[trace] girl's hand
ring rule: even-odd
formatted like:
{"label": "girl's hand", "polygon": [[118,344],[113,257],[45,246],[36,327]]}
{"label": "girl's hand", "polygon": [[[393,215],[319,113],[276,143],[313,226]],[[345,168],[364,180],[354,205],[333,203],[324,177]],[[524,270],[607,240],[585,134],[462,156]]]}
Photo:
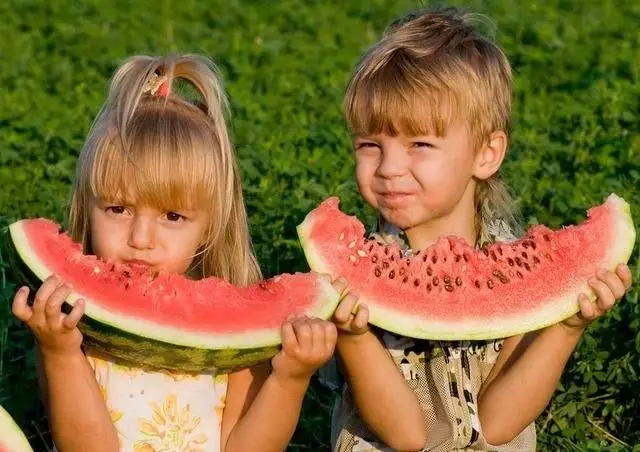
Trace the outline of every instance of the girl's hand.
{"label": "girl's hand", "polygon": [[273,371],[275,375],[287,379],[294,379],[301,380],[310,378],[314,372],[327,362],[333,356],[337,338],[337,332],[333,323],[316,318],[309,318],[305,316],[292,316],[282,325],[282,349],[272,360]]}
{"label": "girl's hand", "polygon": [[581,294],[578,299],[580,310],[577,314],[563,321],[563,325],[580,330],[583,329],[590,323],[603,315],[612,308],[616,301],[622,298],[631,285],[632,279],[631,272],[627,265],[619,265],[616,269],[616,273],[606,270],[597,271],[596,278],[590,279],[589,284],[597,296],[595,302],[590,301],[585,294]]}
{"label": "girl's hand", "polygon": [[65,299],[71,293],[71,288],[54,275],[45,280],[35,295],[35,301],[31,307],[27,303],[29,291],[27,287],[20,288],[15,295],[12,306],[12,311],[14,315],[28,326],[36,338],[43,354],[49,353],[64,354],[70,351],[78,351],[82,342],[82,335],[77,326],[84,312],[84,300],[78,300],[69,314],[62,313],[61,307]]}
{"label": "girl's hand", "polygon": [[[341,301],[334,313],[333,320],[339,331],[349,334],[358,335],[365,333],[369,330],[368,324],[369,316],[369,311],[367,306],[363,304],[357,305],[358,295],[353,293],[348,293]],[[340,292],[344,292],[347,288],[347,283],[344,278],[340,278],[333,282],[334,288]]]}

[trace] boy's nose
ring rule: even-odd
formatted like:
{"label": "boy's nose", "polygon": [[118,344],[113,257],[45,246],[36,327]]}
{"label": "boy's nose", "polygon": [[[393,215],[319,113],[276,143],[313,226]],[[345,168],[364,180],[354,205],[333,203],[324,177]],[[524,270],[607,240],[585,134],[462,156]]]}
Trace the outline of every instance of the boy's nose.
{"label": "boy's nose", "polygon": [[131,225],[128,244],[131,247],[137,249],[152,249],[155,245],[155,222],[142,218],[135,218]]}
{"label": "boy's nose", "polygon": [[385,178],[392,178],[402,176],[406,173],[408,166],[407,155],[402,149],[390,148],[382,150],[380,161],[377,170],[378,176]]}

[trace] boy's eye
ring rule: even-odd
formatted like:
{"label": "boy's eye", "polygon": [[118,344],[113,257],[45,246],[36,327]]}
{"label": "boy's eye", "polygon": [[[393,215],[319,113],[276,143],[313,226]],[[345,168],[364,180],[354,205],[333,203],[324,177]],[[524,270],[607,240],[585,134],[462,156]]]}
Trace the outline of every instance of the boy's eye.
{"label": "boy's eye", "polygon": [[371,149],[379,147],[377,143],[371,142],[357,142],[355,145],[355,150],[366,149]]}
{"label": "boy's eye", "polygon": [[166,216],[168,221],[175,222],[186,219],[185,218],[185,217],[175,212],[167,212]]}
{"label": "boy's eye", "polygon": [[434,148],[434,146],[432,143],[421,141],[416,141],[418,142],[414,142],[413,145],[415,148],[422,149]]}

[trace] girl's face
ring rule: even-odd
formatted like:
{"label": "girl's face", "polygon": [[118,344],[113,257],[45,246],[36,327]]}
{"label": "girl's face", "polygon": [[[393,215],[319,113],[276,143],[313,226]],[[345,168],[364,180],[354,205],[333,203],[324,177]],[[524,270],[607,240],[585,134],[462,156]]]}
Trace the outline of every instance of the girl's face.
{"label": "girl's face", "polygon": [[142,205],[126,205],[106,202],[95,197],[90,207],[91,242],[94,253],[102,259],[128,263],[147,265],[151,270],[182,274],[186,273],[192,263],[198,248],[202,245],[207,225],[206,212],[195,210],[162,211],[156,208]]}
{"label": "girl's face", "polygon": [[481,159],[477,158],[484,153],[475,152],[471,138],[464,126],[449,127],[446,137],[431,136],[411,137],[402,135],[392,136],[381,134],[373,136],[363,136],[355,138],[356,177],[359,189],[365,201],[377,210],[386,220],[403,229],[415,248],[412,235],[427,235],[430,242],[442,235],[458,235],[471,240],[468,234],[473,231],[474,217],[474,197],[475,183],[473,177],[480,175]]}

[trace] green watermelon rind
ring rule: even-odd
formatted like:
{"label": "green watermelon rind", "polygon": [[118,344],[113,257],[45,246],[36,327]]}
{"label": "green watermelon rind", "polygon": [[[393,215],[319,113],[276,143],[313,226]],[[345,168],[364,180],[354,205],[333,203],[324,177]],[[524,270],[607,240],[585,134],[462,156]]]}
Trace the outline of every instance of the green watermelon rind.
{"label": "green watermelon rind", "polygon": [[1,405],[0,408],[0,450],[6,450],[12,452],[34,452],[23,432],[10,415]]}
{"label": "green watermelon rind", "polygon": [[[113,313],[101,308],[98,304],[73,291],[67,298],[63,310],[68,311],[80,297],[85,300],[85,313],[79,325],[87,344],[123,360],[156,368],[173,369],[195,372],[208,369],[227,371],[250,366],[268,359],[276,354],[281,343],[280,328],[276,327],[235,333],[223,332],[216,334],[197,332],[163,326],[141,319]],[[20,221],[8,226],[14,250],[19,255],[22,265],[41,282],[53,273],[37,256],[32,250],[26,235],[20,225]],[[341,296],[333,287],[326,275],[317,275],[316,285],[317,289],[316,302],[305,310],[305,315],[326,319],[332,316]]]}
{"label": "green watermelon rind", "polygon": [[[360,294],[359,302],[367,305],[370,309],[370,323],[382,329],[413,338],[435,340],[485,340],[502,338],[540,329],[555,324],[579,312],[578,295],[584,292],[593,302],[597,298],[586,281],[580,285],[546,303],[544,307],[525,316],[507,318],[497,318],[493,321],[485,318],[477,321],[462,319],[452,322],[429,321],[385,307],[384,301],[378,302]],[[612,194],[606,199],[616,218],[613,222],[616,227],[611,236],[616,238],[605,258],[597,267],[613,271],[618,264],[628,262],[635,244],[636,232],[628,203],[622,197]],[[311,270],[322,273],[333,274],[331,266],[320,258],[321,254],[310,238],[313,219],[307,218],[297,229],[300,241]]]}

